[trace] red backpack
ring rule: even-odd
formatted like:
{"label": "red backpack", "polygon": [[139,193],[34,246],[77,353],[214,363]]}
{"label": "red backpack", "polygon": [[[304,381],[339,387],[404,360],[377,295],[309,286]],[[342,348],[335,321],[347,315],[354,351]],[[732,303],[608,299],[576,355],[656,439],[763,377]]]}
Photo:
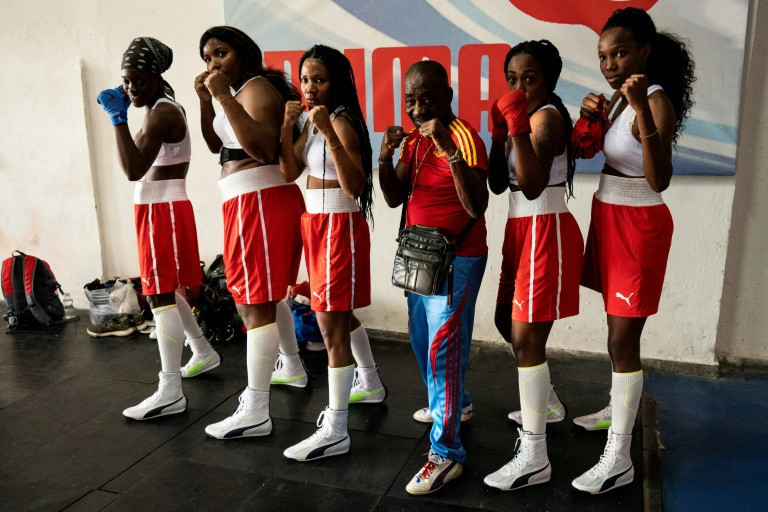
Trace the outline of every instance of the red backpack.
{"label": "red backpack", "polygon": [[13,256],[3,261],[0,275],[3,294],[7,304],[6,314],[2,317],[6,320],[10,331],[26,324],[37,322],[47,326],[52,324],[62,319],[64,315],[64,307],[57,293],[61,288],[47,262],[33,256],[29,256],[19,251],[14,251]]}

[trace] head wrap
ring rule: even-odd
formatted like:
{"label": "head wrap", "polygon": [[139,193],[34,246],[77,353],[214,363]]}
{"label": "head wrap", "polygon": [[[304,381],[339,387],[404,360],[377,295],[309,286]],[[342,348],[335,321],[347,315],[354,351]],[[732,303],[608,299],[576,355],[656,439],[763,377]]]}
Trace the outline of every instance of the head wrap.
{"label": "head wrap", "polygon": [[[173,52],[168,46],[156,39],[151,37],[138,37],[133,40],[128,49],[124,52],[121,69],[136,69],[159,75],[166,71],[171,66],[173,59]],[[163,91],[165,95],[172,99],[175,99],[175,94],[171,86],[164,80],[162,80]]]}
{"label": "head wrap", "polygon": [[138,37],[133,40],[128,48],[123,55],[122,69],[137,69],[160,75],[170,67],[173,60],[173,53],[170,48],[155,38],[147,37]]}

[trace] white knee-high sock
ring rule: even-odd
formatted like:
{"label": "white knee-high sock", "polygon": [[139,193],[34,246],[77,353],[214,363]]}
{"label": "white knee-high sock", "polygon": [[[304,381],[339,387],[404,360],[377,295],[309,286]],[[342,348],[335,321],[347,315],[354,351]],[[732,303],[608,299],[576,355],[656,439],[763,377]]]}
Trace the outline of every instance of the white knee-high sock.
{"label": "white knee-high sock", "polygon": [[631,434],[635,421],[641,397],[643,385],[643,370],[629,373],[612,373],[611,403],[612,407],[612,429],[614,433],[625,435]]}
{"label": "white knee-high sock", "polygon": [[182,320],[177,305],[173,305],[163,306],[151,309],[153,313],[156,323],[156,330],[161,362],[162,371],[166,373],[176,373],[180,372],[182,354],[184,345],[184,332]]}
{"label": "white knee-high sock", "polygon": [[285,300],[280,300],[276,306],[276,321],[279,332],[279,347],[280,353],[289,356],[296,355],[299,351],[296,336],[292,313],[288,305]]}
{"label": "white knee-high sock", "polygon": [[354,376],[354,365],[337,368],[328,367],[329,399],[329,405],[331,409],[338,410],[347,410],[351,390]]}
{"label": "white knee-high sock", "polygon": [[533,434],[543,434],[546,430],[547,402],[550,390],[550,374],[547,361],[539,365],[532,367],[518,368],[519,382],[519,388],[523,429]]}
{"label": "white knee-high sock", "polygon": [[276,323],[272,323],[260,327],[251,329],[247,331],[247,359],[248,387],[257,391],[269,391],[272,373],[277,356],[279,343],[279,337],[278,328]]}
{"label": "white knee-high sock", "polygon": [[203,334],[186,299],[180,294],[177,291],[175,294],[176,302],[183,324],[184,331],[187,339],[191,340],[199,338],[203,336]]}
{"label": "white knee-high sock", "polygon": [[350,332],[350,336],[351,348],[353,356],[358,366],[362,368],[369,368],[375,366],[375,361],[372,353],[369,339],[365,327],[361,325],[356,329]]}

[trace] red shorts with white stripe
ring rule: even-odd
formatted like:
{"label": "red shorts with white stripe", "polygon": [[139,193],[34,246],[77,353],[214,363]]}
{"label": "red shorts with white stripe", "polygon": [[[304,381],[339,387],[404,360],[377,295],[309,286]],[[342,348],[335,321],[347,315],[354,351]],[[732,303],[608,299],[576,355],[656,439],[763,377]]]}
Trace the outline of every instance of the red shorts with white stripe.
{"label": "red shorts with white stripe", "polygon": [[179,286],[199,286],[202,278],[200,266],[194,212],[185,190],[185,179],[137,182],[134,197],[134,211],[143,295],[155,295],[174,292]]}
{"label": "red shorts with white stripe", "polygon": [[601,293],[604,299],[605,311],[610,315],[622,317],[645,317],[655,314],[658,310],[673,230],[673,222],[669,210],[662,200],[660,195],[652,190],[645,179],[623,178],[602,174],[600,186],[593,199],[591,222],[587,239],[582,284]]}
{"label": "red shorts with white stripe", "polygon": [[529,201],[519,191],[510,193],[509,217],[506,225],[501,274],[497,299],[498,304],[512,304],[512,320],[524,322],[545,322],[576,315],[579,311],[579,294],[584,242],[578,225],[565,205],[563,187],[548,187],[537,200]]}
{"label": "red shorts with white stripe", "polygon": [[301,221],[306,263],[309,272],[311,295],[311,308],[315,311],[348,311],[370,305],[371,301],[370,284],[370,236],[368,224],[358,208],[354,200],[345,195],[341,188],[320,190],[307,190],[307,206],[308,212],[303,215]]}
{"label": "red shorts with white stripe", "polygon": [[223,198],[224,240],[223,257],[228,288],[237,304],[259,304],[280,300],[285,297],[289,286],[295,285],[301,256],[301,242],[300,219],[304,209],[304,202],[299,187],[294,184],[286,184],[276,164],[239,171],[220,180],[219,185]]}

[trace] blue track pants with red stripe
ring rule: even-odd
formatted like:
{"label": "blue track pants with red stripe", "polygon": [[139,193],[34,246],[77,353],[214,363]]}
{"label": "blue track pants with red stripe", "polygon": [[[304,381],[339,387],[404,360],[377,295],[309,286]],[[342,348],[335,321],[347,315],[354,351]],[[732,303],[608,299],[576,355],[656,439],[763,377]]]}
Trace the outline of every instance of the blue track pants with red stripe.
{"label": "blue track pants with red stripe", "polygon": [[464,393],[464,380],[468,363],[476,303],[487,260],[487,254],[474,257],[455,257],[453,261],[453,284],[452,303],[448,305],[448,277],[444,282],[438,293],[429,297],[408,293],[409,331],[411,344],[428,390],[430,412],[434,420],[430,436],[432,450],[439,455],[463,464],[466,459],[466,453],[461,443],[459,434],[461,410],[469,396]]}

